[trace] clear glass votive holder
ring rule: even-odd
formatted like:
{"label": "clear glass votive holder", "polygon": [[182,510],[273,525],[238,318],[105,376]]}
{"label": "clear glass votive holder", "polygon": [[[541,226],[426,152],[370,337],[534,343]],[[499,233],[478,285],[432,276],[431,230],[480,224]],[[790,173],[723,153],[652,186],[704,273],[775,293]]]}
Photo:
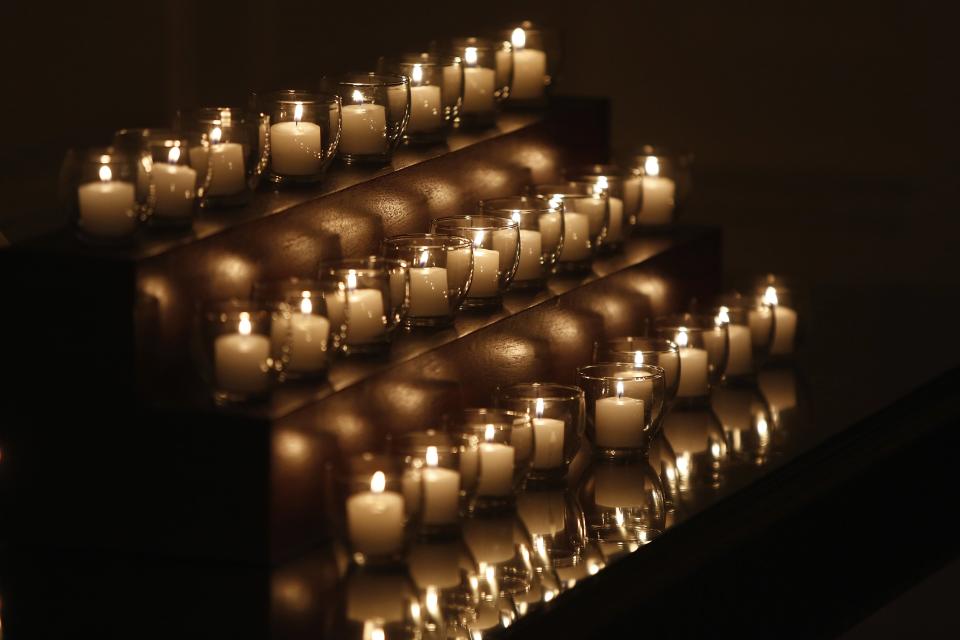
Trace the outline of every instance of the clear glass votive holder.
{"label": "clear glass votive holder", "polygon": [[333,326],[346,324],[346,335],[339,348],[344,355],[366,354],[378,354],[388,349],[395,329],[405,321],[407,312],[409,291],[409,271],[406,262],[374,256],[363,258],[324,262],[319,265],[319,279],[326,287],[330,282],[341,294],[327,297],[327,312]]}
{"label": "clear glass votive holder", "polygon": [[353,72],[334,78],[323,78],[322,87],[340,96],[342,120],[338,154],[346,164],[386,164],[392,160],[393,152],[402,140],[410,115],[410,82],[408,77],[394,74],[365,72]]}
{"label": "clear glass votive holder", "polygon": [[256,283],[253,290],[253,297],[261,306],[271,312],[271,355],[276,365],[281,381],[321,377],[326,374],[334,354],[338,351],[346,333],[345,320],[335,323],[330,320],[327,304],[331,298],[338,298],[337,303],[342,305],[343,295],[335,283],[298,278],[288,278],[279,280]]}
{"label": "clear glass votive holder", "polygon": [[562,201],[554,201],[538,196],[515,196],[511,197],[481,200],[479,206],[481,212],[489,215],[516,220],[519,225],[520,249],[520,257],[516,273],[511,285],[511,289],[530,290],[543,288],[554,268],[562,250],[564,238],[564,218]]}
{"label": "clear glass votive holder", "polygon": [[575,274],[590,273],[593,257],[599,253],[604,242],[609,221],[609,204],[606,190],[595,190],[593,183],[572,181],[564,183],[535,185],[529,188],[529,194],[542,196],[552,203],[562,202],[564,207],[564,238],[562,250],[558,258],[557,269],[559,273]]}
{"label": "clear glass votive holder", "polygon": [[520,243],[519,224],[516,220],[486,215],[464,215],[438,218],[432,221],[431,226],[433,233],[467,238],[473,241],[473,265],[471,282],[463,305],[463,309],[497,309],[502,305],[502,297],[511,284],[519,263],[520,255]]}
{"label": "clear glass votive holder", "polygon": [[534,108],[546,106],[549,90],[555,82],[560,60],[560,38],[556,31],[524,20],[521,24],[499,31],[499,39],[511,42],[513,51],[513,67],[508,106],[513,107],[523,107]]}
{"label": "clear glass votive holder", "polygon": [[322,179],[337,150],[341,132],[341,102],[339,96],[300,89],[290,89],[276,92],[263,96],[261,105],[265,113],[269,114],[271,124],[269,137],[270,143],[267,179],[278,185],[286,185],[318,182]]}
{"label": "clear glass votive holder", "polygon": [[[408,77],[410,82],[410,114],[403,139],[410,144],[433,144],[445,141],[449,113],[459,102],[459,96],[448,97],[444,95],[447,90],[462,91],[462,82],[447,82],[448,66],[460,63],[453,59],[427,58],[409,59],[402,57],[398,59],[381,59],[378,65],[378,70]],[[456,70],[462,74],[462,69]]]}
{"label": "clear glass votive holder", "polygon": [[435,234],[405,234],[384,239],[381,243],[381,252],[384,257],[402,261],[409,265],[409,276],[410,286],[408,311],[404,320],[407,327],[445,327],[451,325],[455,314],[463,304],[470,286],[473,270],[473,241],[467,238]]}
{"label": "clear glass votive holder", "polygon": [[422,536],[432,537],[454,536],[459,533],[460,502],[461,498],[460,450],[459,441],[446,432],[428,431],[403,434],[395,440],[395,451],[402,470],[402,488],[405,499],[406,511],[415,531]]}
{"label": "clear glass votive holder", "polygon": [[768,310],[772,321],[771,339],[766,355],[769,361],[780,362],[789,361],[793,356],[798,324],[798,316],[791,291],[783,279],[769,274],[757,280],[754,291],[755,295],[758,300],[757,308]]}
{"label": "clear glass votive holder", "polygon": [[681,364],[678,345],[668,339],[633,336],[624,336],[594,343],[594,363],[634,362],[635,365],[650,364],[664,368],[665,402],[668,408],[675,400],[680,380]]}
{"label": "clear glass votive holder", "polygon": [[588,538],[597,542],[608,559],[613,560],[624,554],[632,552],[659,536],[665,529],[666,507],[663,490],[658,476],[645,459],[636,459],[625,461],[595,460],[584,474],[578,494],[583,510]]}
{"label": "clear glass votive holder", "polygon": [[156,191],[154,183],[153,158],[151,139],[159,130],[144,128],[131,128],[115,131],[112,142],[112,149],[116,153],[136,158],[137,162],[136,187],[136,195],[141,221],[149,221],[155,211],[156,199]]}
{"label": "clear glass votive holder", "polygon": [[654,227],[670,225],[673,221],[676,203],[677,180],[676,163],[674,157],[666,152],[647,145],[632,157],[630,171],[633,177],[641,179],[642,189],[642,199],[641,206],[637,219],[637,225],[641,227]]}
{"label": "clear glass votive holder", "polygon": [[460,450],[460,467],[463,490],[466,496],[472,496],[470,511],[493,511],[512,508],[517,494],[522,488],[533,460],[535,436],[531,417],[524,413],[500,409],[482,408],[469,408],[446,418],[448,432],[458,434]]}
{"label": "clear glass votive holder", "polygon": [[585,545],[585,525],[582,509],[576,499],[575,493],[565,488],[526,489],[518,496],[516,505],[517,515],[530,536],[534,567],[541,573],[557,565],[564,565],[581,554]]}
{"label": "clear glass votive holder", "polygon": [[727,440],[722,426],[709,408],[695,409],[679,408],[669,411],[664,420],[664,434],[674,452],[676,461],[676,486],[679,496],[683,498],[684,502],[697,501],[699,489],[715,490],[720,487],[723,479],[721,474],[723,467],[729,458]]}
{"label": "clear glass votive holder", "polygon": [[400,562],[404,551],[407,519],[401,473],[396,464],[389,456],[383,454],[365,453],[349,459],[342,480],[342,494],[344,498],[343,522],[345,526],[345,537],[352,559],[357,565],[388,564]]}
{"label": "clear glass votive holder", "polygon": [[664,369],[656,365],[627,363],[590,364],[577,369],[578,386],[585,392],[587,434],[597,454],[606,458],[619,459],[645,455],[660,423],[665,397]]}
{"label": "clear glass votive holder", "polygon": [[680,362],[680,378],[675,400],[678,404],[702,406],[708,405],[710,389],[721,381],[727,363],[729,346],[728,329],[727,324],[717,323],[717,316],[703,316],[687,314],[658,317],[654,321],[654,332],[656,336],[676,343],[679,348]]}
{"label": "clear glass votive holder", "polygon": [[512,66],[512,52],[503,50],[503,47],[483,38],[471,37],[451,38],[445,49],[446,54],[460,58],[463,64],[463,96],[457,126],[464,128],[482,129],[496,125],[499,101],[505,98],[509,88],[509,73]]}
{"label": "clear glass votive holder", "polygon": [[526,593],[532,584],[533,570],[529,537],[514,513],[505,513],[466,517],[462,526],[464,542],[476,565],[481,606],[485,603],[491,603],[501,596],[515,596]]}
{"label": "clear glass votive holder", "polygon": [[540,481],[555,481],[563,479],[571,462],[580,448],[580,441],[585,429],[585,404],[583,391],[578,387],[549,383],[517,383],[498,389],[495,395],[495,403],[499,407],[531,416],[535,435],[535,444],[530,479]]}
{"label": "clear glass votive holder", "polygon": [[271,332],[271,312],[255,301],[233,299],[206,303],[201,307],[199,327],[199,346],[201,350],[201,370],[211,387],[215,402],[219,404],[248,402],[264,399],[269,393],[276,379],[276,364],[272,355]]}
{"label": "clear glass votive holder", "polygon": [[[595,190],[606,190],[609,201],[609,222],[604,247],[611,251],[619,249],[631,235],[636,218],[637,210],[626,208],[627,200],[628,181],[622,169],[615,165],[601,164],[575,166],[566,170],[566,179],[577,182],[586,182],[594,185]],[[631,205],[635,207],[639,205],[638,198],[630,198]],[[630,183],[630,190],[634,189],[634,185]]]}
{"label": "clear glass votive holder", "polygon": [[[100,245],[123,244],[131,241],[134,235],[145,218],[148,201],[138,199],[138,171],[143,170],[143,161],[147,156],[131,155],[117,151],[111,147],[88,149],[81,153],[79,164],[74,175],[74,197],[71,208],[79,237],[87,243]],[[151,188],[148,176],[146,180],[148,199]]]}
{"label": "clear glass votive holder", "polygon": [[[424,630],[428,634],[441,634],[437,636],[426,635],[426,637],[451,637],[448,632],[463,630],[468,622],[474,619],[479,601],[478,581],[475,564],[461,539],[419,540],[409,546],[406,561],[411,578],[419,593]],[[447,631],[449,635],[443,636],[442,631]]]}
{"label": "clear glass votive holder", "polygon": [[735,458],[759,466],[765,464],[772,454],[776,426],[768,408],[756,387],[743,386],[734,388],[722,386],[713,389],[711,396],[711,410],[722,425],[730,455]]}
{"label": "clear glass votive holder", "polygon": [[[410,52],[401,54],[395,60],[407,64],[430,64],[440,67],[442,78],[442,92],[443,114],[445,124],[449,127],[454,126],[458,120],[463,98],[464,76],[464,66],[462,57],[457,55],[445,55],[429,52]],[[378,68],[379,71],[388,71],[392,60],[381,56]]]}
{"label": "clear glass votive holder", "polygon": [[753,385],[755,380],[754,349],[750,324],[751,312],[744,306],[730,306],[722,304],[710,310],[716,317],[715,323],[726,325],[728,334],[728,352],[726,364],[722,378],[722,382],[727,385]]}
{"label": "clear glass votive holder", "polygon": [[151,225],[172,228],[189,228],[205,202],[211,178],[209,158],[210,143],[207,135],[201,132],[187,132],[152,130],[147,135],[147,145],[152,161],[151,177],[154,194],[154,213],[150,220]]}

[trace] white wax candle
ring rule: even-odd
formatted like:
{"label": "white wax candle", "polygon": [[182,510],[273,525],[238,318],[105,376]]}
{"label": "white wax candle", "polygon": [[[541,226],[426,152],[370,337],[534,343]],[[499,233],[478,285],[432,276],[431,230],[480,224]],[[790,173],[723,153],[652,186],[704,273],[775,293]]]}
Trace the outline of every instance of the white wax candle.
{"label": "white wax candle", "polygon": [[539,229],[542,235],[542,250],[545,252],[554,252],[560,242],[561,230],[561,215],[558,211],[539,215],[538,219]]}
{"label": "white wax candle", "polygon": [[388,150],[386,130],[386,110],[382,105],[372,104],[358,104],[342,106],[342,120],[339,150],[343,153],[352,155],[381,154]]}
{"label": "white wax candle", "polygon": [[721,327],[717,327],[703,332],[703,338],[704,346],[708,354],[708,370],[711,370],[719,366],[724,355],[724,352],[727,348],[726,340],[727,334]]}
{"label": "white wax candle", "polygon": [[610,397],[597,400],[595,406],[595,421],[596,445],[603,448],[623,448],[638,447],[642,444],[643,432],[645,424],[644,405],[644,400],[623,396],[623,383],[618,383],[618,397]]}
{"label": "white wax candle", "polygon": [[642,195],[643,179],[638,176],[632,176],[624,179],[624,211],[627,216],[633,215],[639,211],[641,202]]}
{"label": "white wax candle", "polygon": [[542,97],[544,91],[545,83],[547,56],[545,52],[540,50],[523,48],[514,50],[513,77],[510,96],[514,99],[536,99]]}
{"label": "white wax candle", "polygon": [[346,319],[347,325],[346,343],[351,344],[362,344],[376,341],[384,334],[386,321],[382,294],[379,290],[371,289],[355,289],[349,291],[348,303],[349,317],[345,318],[343,296],[330,296],[327,300],[329,318],[334,325],[341,325]]}
{"label": "white wax candle", "polygon": [[242,192],[246,186],[246,175],[243,145],[237,143],[220,143],[211,145],[209,158],[211,175],[211,179],[208,193],[212,196],[228,196]]}
{"label": "white wax candle", "polygon": [[658,354],[658,360],[657,365],[664,369],[664,383],[665,387],[670,387],[678,380],[680,372],[680,358],[678,353],[673,352],[663,353]]}
{"label": "white wax candle", "polygon": [[520,281],[541,279],[544,275],[542,265],[542,235],[540,231],[521,229],[519,233],[521,249],[519,265],[514,280]]}
{"label": "white wax candle", "polygon": [[589,219],[587,215],[574,212],[564,212],[564,238],[562,250],[559,258],[559,262],[574,262],[584,260],[590,257],[591,253]]}
{"label": "white wax candle", "polygon": [[404,497],[397,492],[385,490],[385,478],[383,472],[376,472],[371,479],[371,491],[360,492],[349,497],[346,502],[349,537],[354,549],[359,552],[372,555],[386,555],[400,550],[403,542],[403,529]]}
{"label": "white wax candle", "polygon": [[500,252],[494,250],[474,248],[474,266],[472,283],[468,293],[468,297],[475,298],[485,298],[497,296],[498,291],[498,274],[500,266]]}
{"label": "white wax candle", "polygon": [[478,67],[469,67],[464,69],[464,94],[461,114],[486,113],[494,110],[495,73],[493,69]]}
{"label": "white wax candle", "polygon": [[506,496],[512,494],[514,467],[515,451],[513,446],[497,443],[484,442],[479,445],[479,481],[477,489],[478,496]]}
{"label": "white wax candle", "polygon": [[675,181],[670,178],[659,176],[644,176],[642,187],[643,192],[642,201],[642,207],[638,219],[639,224],[656,225],[668,224],[672,221],[675,193]]}
{"label": "white wax candle", "polygon": [[515,461],[526,461],[531,459],[534,451],[534,430],[531,422],[525,418],[519,418],[514,420],[511,436],[510,443],[515,449]]}
{"label": "white wax candle", "polygon": [[443,126],[443,119],[441,99],[441,88],[437,86],[412,86],[411,90],[411,111],[407,129],[407,133],[428,132],[436,131]]}
{"label": "white wax candle", "polygon": [[275,353],[286,345],[288,358],[286,369],[295,373],[311,373],[324,370],[327,363],[327,346],[330,328],[330,322],[327,318],[309,313],[294,313],[288,318],[280,313],[274,313],[271,325],[271,341]]}
{"label": "white wax candle", "polygon": [[270,340],[265,336],[251,333],[250,321],[241,315],[239,332],[217,337],[214,343],[214,352],[215,372],[217,387],[225,391],[240,393],[255,393],[264,391],[268,384],[267,361],[270,355]]}
{"label": "white wax candle", "polygon": [[733,376],[746,374],[752,372],[752,356],[751,329],[745,325],[729,324],[728,328],[729,336],[729,348],[726,375]]}
{"label": "white wax candle", "polygon": [[774,336],[770,351],[772,355],[785,355],[793,352],[795,335],[797,323],[797,314],[795,310],[779,305],[773,308],[775,313],[774,326]]}
{"label": "white wax candle", "polygon": [[130,234],[136,229],[137,219],[135,208],[135,187],[133,183],[108,180],[83,184],[78,188],[79,222],[85,233],[95,236],[110,237],[119,237]]}
{"label": "white wax candle", "polygon": [[462,90],[462,82],[463,78],[462,69],[459,64],[444,65],[443,72],[443,101],[445,107],[450,107],[455,105],[460,98]]}
{"label": "white wax candle", "polygon": [[313,122],[299,122],[281,122],[271,125],[270,130],[272,171],[279,175],[301,176],[319,173],[322,163],[322,128]]}
{"label": "white wax candle", "polygon": [[388,88],[388,103],[392,120],[397,123],[401,122],[405,114],[407,107],[408,90],[406,86],[392,86]]}
{"label": "white wax candle", "polygon": [[553,469],[563,465],[563,455],[565,424],[563,420],[548,418],[535,418],[533,421],[535,449],[533,463],[534,469]]}
{"label": "white wax candle", "polygon": [[154,163],[152,173],[155,189],[156,199],[154,216],[165,218],[181,218],[189,216],[193,212],[196,193],[197,171],[190,167],[166,163]]}
{"label": "white wax candle", "polygon": [[595,197],[591,198],[579,198],[575,200],[568,200],[569,209],[574,212],[587,215],[589,223],[589,233],[594,236],[601,232],[607,219],[607,200],[602,197]]}
{"label": "white wax candle", "polygon": [[677,392],[677,397],[685,398],[690,397],[698,397],[706,395],[708,391],[708,352],[704,349],[688,347],[680,347],[679,352],[681,362],[680,369],[680,380]]}
{"label": "white wax candle", "polygon": [[413,317],[425,317],[446,316],[450,313],[448,294],[448,286],[447,269],[440,267],[410,268],[410,300],[409,315]]}
{"label": "white wax candle", "polygon": [[748,323],[751,334],[751,343],[759,348],[767,346],[770,342],[773,316],[769,307],[765,306],[757,309],[751,309],[748,313]]}
{"label": "white wax candle", "polygon": [[517,498],[517,511],[520,518],[531,535],[552,535],[565,529],[567,508],[564,493],[560,491],[524,491]]}
{"label": "white wax candle", "polygon": [[501,229],[492,231],[492,241],[493,249],[499,253],[499,269],[501,273],[509,273],[512,269],[517,258],[518,252],[519,235],[516,229]]}
{"label": "white wax candle", "polygon": [[428,467],[422,471],[423,511],[421,518],[423,523],[433,525],[451,524],[457,522],[459,509],[460,474],[456,471],[449,469],[437,467]]}
{"label": "white wax candle", "polygon": [[449,251],[447,255],[448,283],[458,288],[465,285],[470,270],[471,248],[463,248]]}
{"label": "white wax candle", "polygon": [[623,230],[624,202],[621,198],[609,197],[609,220],[607,238],[612,242],[619,242],[623,240]]}

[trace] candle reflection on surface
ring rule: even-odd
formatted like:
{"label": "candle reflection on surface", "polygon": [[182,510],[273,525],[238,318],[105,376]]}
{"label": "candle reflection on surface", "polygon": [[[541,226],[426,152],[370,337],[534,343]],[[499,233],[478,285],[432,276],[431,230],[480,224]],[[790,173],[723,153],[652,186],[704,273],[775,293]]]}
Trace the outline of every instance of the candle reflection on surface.
{"label": "candle reflection on surface", "polygon": [[710,411],[704,410],[693,410],[683,411],[674,409],[664,418],[664,434],[676,454],[677,485],[681,495],[693,497],[696,487],[718,489],[722,481],[721,468],[727,457],[727,446],[723,428]]}
{"label": "candle reflection on surface", "polygon": [[718,387],[711,394],[711,406],[724,431],[729,449],[734,458],[755,464],[764,464],[771,454],[771,442],[769,424],[767,418],[766,406],[755,388],[740,388]]}

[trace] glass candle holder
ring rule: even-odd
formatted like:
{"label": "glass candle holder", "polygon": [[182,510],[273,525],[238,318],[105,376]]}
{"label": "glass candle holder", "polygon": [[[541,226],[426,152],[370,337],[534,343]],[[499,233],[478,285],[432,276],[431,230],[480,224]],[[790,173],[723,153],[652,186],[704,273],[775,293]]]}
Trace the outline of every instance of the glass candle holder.
{"label": "glass candle holder", "polygon": [[[722,304],[710,310],[716,317],[715,323],[726,325],[729,343],[727,360],[722,379],[725,385],[752,385],[755,380],[754,351],[750,323],[751,311],[744,306],[731,306]],[[739,301],[730,300],[731,305]]]}
{"label": "glass candle holder", "polygon": [[568,182],[567,183],[536,185],[530,188],[530,194],[545,197],[551,203],[562,202],[564,207],[564,241],[557,265],[558,272],[571,274],[588,273],[591,269],[592,259],[600,250],[605,238],[609,217],[608,197],[605,190],[596,190],[593,184],[586,182]]}
{"label": "glass candle holder", "polygon": [[333,354],[338,350],[346,334],[346,326],[343,320],[338,323],[331,322],[327,305],[330,298],[338,298],[337,303],[342,304],[343,294],[333,283],[297,278],[258,283],[254,286],[253,295],[258,304],[271,312],[271,355],[279,372],[281,380],[321,377],[328,371]]}
{"label": "glass candle holder", "polygon": [[200,132],[184,132],[149,130],[146,140],[152,163],[152,184],[154,192],[154,213],[150,221],[152,225],[177,228],[186,228],[192,226],[193,220],[205,201],[211,178],[209,158],[210,143],[207,135]]}
{"label": "glass candle holder", "polygon": [[[137,196],[138,171],[142,169],[144,156],[127,154],[106,147],[89,149],[82,153],[75,175],[75,196],[72,207],[72,212],[80,238],[91,244],[122,244],[130,241],[143,220],[144,210]],[[148,176],[146,180],[148,194],[150,189]]]}
{"label": "glass candle holder", "polygon": [[725,435],[722,426],[709,409],[673,409],[666,415],[664,422],[664,434],[673,450],[676,458],[676,485],[679,496],[683,498],[685,503],[698,501],[700,491],[705,489],[711,491],[720,487],[722,480],[721,470],[728,459],[728,449]]}
{"label": "glass candle holder", "polygon": [[400,260],[409,265],[410,286],[408,312],[404,323],[409,327],[445,327],[452,324],[454,316],[465,300],[471,282],[473,270],[473,242],[467,238],[433,234],[407,234],[384,239],[381,244],[381,252],[386,258]]}
{"label": "glass candle holder", "polygon": [[448,431],[459,434],[460,440],[460,467],[464,492],[472,496],[470,511],[492,511],[513,507],[516,495],[522,487],[533,460],[535,436],[531,417],[524,413],[500,409],[472,408],[447,417]]}
{"label": "glass candle holder", "polygon": [[[772,326],[770,343],[767,354],[770,359],[777,360],[788,360],[793,356],[798,320],[798,314],[794,307],[794,303],[791,292],[782,279],[770,274],[758,280],[755,289],[759,309],[767,309],[772,320]],[[763,316],[762,312],[759,317]]]}
{"label": "glass candle holder", "polygon": [[489,40],[475,37],[452,38],[447,46],[445,53],[460,59],[463,64],[463,96],[457,126],[465,128],[487,128],[495,125],[499,101],[506,97],[509,86],[509,73],[512,66],[512,52],[503,50],[502,45],[496,45]]}
{"label": "glass candle holder", "polygon": [[282,185],[317,182],[322,179],[330,162],[335,155],[341,134],[341,105],[339,96],[304,90],[285,90],[269,94],[263,98],[263,110],[270,115],[270,144],[267,177],[273,183]]}
{"label": "glass candle holder", "polygon": [[539,289],[545,286],[547,279],[554,268],[562,250],[564,238],[563,201],[554,201],[538,196],[515,196],[517,197],[498,198],[480,201],[480,211],[485,214],[516,220],[519,225],[520,249],[520,258],[511,288],[516,289]]}
{"label": "glass candle holder", "polygon": [[594,346],[594,363],[632,362],[636,365],[648,364],[658,366],[664,369],[664,401],[669,409],[675,399],[680,381],[681,363],[678,345],[668,339],[627,336],[596,342]]}
{"label": "glass candle holder", "polygon": [[[639,195],[631,193],[630,203],[632,208],[627,209],[628,180],[621,169],[615,165],[594,164],[594,165],[575,166],[566,170],[568,180],[590,183],[597,189],[606,190],[609,201],[609,222],[604,246],[611,250],[619,249],[631,234],[639,205]],[[640,182],[629,182],[629,190],[633,191],[639,189]]]}
{"label": "glass candle holder", "polygon": [[760,396],[756,388],[744,387],[733,388],[721,386],[714,389],[711,395],[711,409],[722,426],[730,455],[735,458],[757,466],[766,464],[773,452],[774,432],[775,425],[766,404]]}
{"label": "glass candle holder", "polygon": [[461,482],[458,441],[446,433],[429,430],[422,432],[408,433],[400,436],[396,442],[396,453],[402,469],[402,487],[408,516],[421,536],[449,536],[459,533]]}
{"label": "glass candle holder", "polygon": [[595,460],[585,474],[578,493],[583,510],[588,538],[597,542],[608,560],[616,559],[620,555],[634,551],[662,533],[665,528],[666,507],[662,487],[658,477],[646,460],[638,459],[626,463],[606,460]]}
{"label": "glass candle holder", "polygon": [[424,630],[428,634],[440,634],[435,637],[458,637],[462,636],[441,635],[445,631],[464,631],[466,624],[474,619],[479,602],[478,581],[475,563],[461,540],[431,540],[415,542],[408,550],[406,560],[410,575],[419,593]]}
{"label": "glass candle holder", "polygon": [[263,399],[269,392],[275,380],[276,366],[272,356],[271,333],[271,313],[254,301],[234,299],[207,303],[203,306],[199,325],[201,334],[199,342],[202,353],[201,365],[204,376],[212,387],[214,400],[218,403],[237,403]]}
{"label": "glass candle holder", "polygon": [[137,164],[136,185],[136,197],[139,218],[143,221],[147,221],[151,218],[155,211],[157,192],[154,184],[153,155],[151,139],[155,134],[162,133],[158,130],[143,128],[120,129],[113,134],[112,149],[116,153],[136,159]]}
{"label": "glass candle holder", "polygon": [[493,619],[488,608],[500,598],[517,596],[529,592],[534,576],[530,551],[530,541],[525,531],[513,513],[466,518],[463,524],[463,539],[476,564],[476,575],[478,579],[479,602],[477,626],[486,629],[491,627],[484,619]]}
{"label": "glass candle holder", "polygon": [[520,259],[520,244],[519,223],[515,220],[485,215],[463,215],[434,219],[431,225],[434,233],[467,238],[473,240],[473,270],[471,282],[463,305],[464,309],[484,309],[499,308],[502,303],[502,297],[513,280]]}
{"label": "glass candle holder", "polygon": [[423,612],[414,586],[407,571],[401,566],[376,566],[368,567],[352,566],[339,587],[333,592],[337,597],[330,605],[329,619],[324,622],[325,634],[343,640],[390,640],[398,638],[421,638],[423,626]]}
{"label": "glass candle holder", "polygon": [[[445,123],[448,127],[453,126],[458,120],[463,98],[464,76],[464,67],[462,57],[455,55],[445,55],[429,52],[408,52],[396,57],[397,61],[408,65],[417,64],[430,64],[440,68],[442,80],[442,94],[443,116]],[[389,72],[392,62],[390,58],[381,57],[378,66],[378,71]]]}
{"label": "glass candle holder", "polygon": [[201,166],[208,162],[211,176],[207,196],[207,205],[212,208],[238,206],[248,203],[262,176],[268,156],[270,128],[269,116],[240,107],[204,107],[179,118],[179,129],[199,132],[207,135],[210,144],[209,149],[194,147],[190,148],[191,162]]}
{"label": "glass candle holder", "polygon": [[716,316],[697,316],[689,314],[683,314],[657,318],[654,322],[655,333],[658,337],[675,342],[679,348],[680,362],[680,378],[676,396],[677,402],[682,404],[706,406],[709,402],[709,394],[711,387],[719,383],[726,366],[729,348],[728,329],[727,324],[717,323]]}
{"label": "glass candle holder", "polygon": [[353,560],[357,565],[388,564],[401,560],[404,549],[406,517],[401,474],[390,457],[382,454],[365,453],[349,459],[342,483],[344,502],[343,522],[346,526],[346,540]]}
{"label": "glass candle holder", "polygon": [[650,146],[645,146],[632,158],[631,175],[642,180],[642,199],[641,208],[637,218],[637,224],[642,227],[666,226],[672,223],[675,209],[677,184],[676,179],[676,164],[672,156],[667,153]]}
{"label": "glass candle holder", "polygon": [[496,406],[528,415],[532,418],[535,435],[535,444],[530,479],[556,481],[564,478],[570,463],[579,450],[581,437],[585,430],[585,407],[583,391],[577,387],[548,383],[517,383],[497,390],[495,397]]}
{"label": "glass candle holder", "polygon": [[[410,114],[404,135],[405,142],[416,144],[431,144],[445,141],[448,119],[452,111],[459,103],[459,96],[444,96],[447,90],[462,92],[462,82],[447,81],[448,67],[460,64],[458,59],[422,58],[409,59],[402,57],[398,59],[381,59],[378,65],[379,70],[408,77],[410,82]],[[452,72],[462,74],[462,69],[456,66]]]}
{"label": "glass candle holder", "polygon": [[509,94],[509,106],[514,107],[543,107],[547,101],[547,92],[556,79],[560,55],[560,40],[556,31],[535,24],[529,21],[524,21],[519,24],[499,32],[500,39],[511,42],[513,51],[513,66],[512,81]]}
{"label": "glass candle holder", "polygon": [[550,488],[543,490],[526,490],[517,497],[517,514],[530,536],[534,568],[542,573],[547,572],[551,567],[562,566],[574,561],[583,551],[585,544],[585,524],[582,510],[574,493],[560,488]]}
{"label": "glass candle holder", "polygon": [[326,286],[335,286],[340,294],[327,297],[327,310],[330,321],[334,326],[346,324],[346,334],[340,349],[345,355],[364,354],[379,354],[389,347],[393,332],[406,319],[409,291],[409,271],[406,262],[373,256],[367,258],[349,259],[322,263],[319,267],[319,279]]}
{"label": "glass candle holder", "polygon": [[638,366],[632,363],[610,363],[589,365],[578,368],[578,386],[585,391],[587,434],[597,453],[608,458],[627,458],[646,453],[660,423],[665,397],[664,370],[659,366],[644,364]]}
{"label": "glass candle holder", "polygon": [[383,164],[390,162],[394,151],[401,141],[410,115],[410,79],[403,75],[356,72],[333,78],[325,78],[321,85],[340,96],[342,121],[338,153],[342,160],[348,164],[360,163]]}

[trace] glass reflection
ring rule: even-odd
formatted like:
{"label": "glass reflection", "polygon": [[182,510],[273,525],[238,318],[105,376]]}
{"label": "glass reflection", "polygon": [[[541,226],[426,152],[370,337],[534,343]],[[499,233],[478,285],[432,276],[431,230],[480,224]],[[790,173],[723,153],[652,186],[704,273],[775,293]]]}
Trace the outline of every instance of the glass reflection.
{"label": "glass reflection", "polygon": [[757,381],[759,389],[769,408],[771,420],[775,426],[779,426],[783,420],[783,414],[797,406],[797,382],[794,370],[787,368],[782,369],[770,369],[762,370],[758,375]]}
{"label": "glass reflection", "polygon": [[675,521],[677,508],[680,504],[680,496],[679,477],[677,467],[677,460],[674,450],[661,430],[652,442],[648,457],[648,461],[659,477],[664,493],[664,500],[666,511],[666,521],[668,529]]}
{"label": "glass reflection", "polygon": [[767,411],[767,407],[755,389],[749,387],[739,388],[719,387],[713,390],[711,397],[711,406],[724,431],[729,451],[732,457],[738,460],[758,465],[766,463],[771,455],[772,429],[772,420]]}
{"label": "glass reflection", "polygon": [[422,612],[412,584],[405,570],[397,569],[365,569],[356,567],[346,578],[342,594],[346,601],[344,606],[339,608],[343,616],[333,637],[367,640],[386,640],[415,637],[419,636],[422,628]]}
{"label": "glass reflection", "polygon": [[417,590],[421,612],[423,630],[426,637],[446,638],[459,633],[466,633],[467,625],[475,619],[479,596],[476,589],[477,579],[472,560],[461,540],[450,542],[421,542],[411,546],[406,557],[410,575]]}
{"label": "glass reflection", "polygon": [[702,490],[714,490],[720,488],[722,480],[721,469],[728,456],[728,449],[723,429],[711,411],[703,409],[693,410],[680,410],[674,409],[664,419],[664,435],[675,453],[676,461],[677,488],[685,503],[689,500],[696,502]]}

